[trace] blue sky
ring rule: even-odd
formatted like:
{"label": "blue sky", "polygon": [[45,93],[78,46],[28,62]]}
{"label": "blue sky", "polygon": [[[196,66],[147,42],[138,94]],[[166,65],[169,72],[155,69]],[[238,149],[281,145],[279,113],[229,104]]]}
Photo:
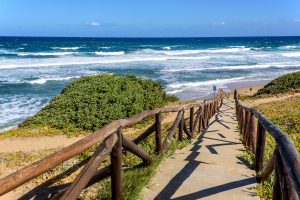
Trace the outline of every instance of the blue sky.
{"label": "blue sky", "polygon": [[5,36],[71,36],[120,37],[203,37],[210,36],[255,36],[300,35],[300,0],[147,0],[89,0],[85,1],[81,0],[0,0],[0,35]]}

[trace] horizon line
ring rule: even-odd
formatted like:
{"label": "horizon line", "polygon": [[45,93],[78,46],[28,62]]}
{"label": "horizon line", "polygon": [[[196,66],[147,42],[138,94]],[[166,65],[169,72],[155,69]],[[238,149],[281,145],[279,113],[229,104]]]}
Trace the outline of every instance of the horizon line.
{"label": "horizon line", "polygon": [[134,36],[14,36],[0,35],[0,37],[14,37],[33,38],[113,38],[117,39],[119,38],[138,39],[148,39],[146,38],[153,39],[160,39],[169,38],[251,38],[270,37],[300,37],[300,35],[278,35],[268,36],[264,35],[260,36],[140,36],[142,37]]}

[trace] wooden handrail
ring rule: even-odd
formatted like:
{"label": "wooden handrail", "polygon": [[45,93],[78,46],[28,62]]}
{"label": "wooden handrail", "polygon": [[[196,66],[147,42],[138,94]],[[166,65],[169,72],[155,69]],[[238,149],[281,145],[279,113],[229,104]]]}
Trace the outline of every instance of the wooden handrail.
{"label": "wooden handrail", "polygon": [[[290,195],[289,198],[294,199],[299,199],[294,197],[296,194],[300,196],[300,157],[299,153],[295,147],[293,143],[286,133],[285,133],[262,114],[261,112],[254,108],[250,108],[242,105],[239,100],[239,96],[235,89],[234,96],[236,107],[236,115],[238,119],[241,132],[243,136],[243,144],[255,154],[255,158],[254,165],[256,171],[259,172],[263,170],[260,176],[258,176],[258,181],[265,181],[275,168],[276,179],[273,186],[277,193],[286,190],[290,190],[281,195]],[[265,149],[266,141],[266,131],[276,140],[277,147],[273,155],[264,168],[263,166],[263,161]],[[256,117],[257,121],[257,129],[256,133],[251,131],[256,125],[256,123],[252,123]],[[285,187],[281,184],[284,183],[291,183],[291,187]],[[278,182],[278,176],[286,176],[284,177],[280,177],[281,183]],[[256,116],[254,119],[248,117],[249,115]],[[283,167],[285,169],[279,169],[279,166]],[[250,139],[255,137],[256,141]],[[275,188],[280,187],[279,191]],[[274,167],[275,164],[278,167]],[[282,171],[276,171],[278,170],[284,170]]]}
{"label": "wooden handrail", "polygon": [[[182,131],[187,131],[188,138],[191,138],[199,125],[199,132],[206,127],[208,121],[216,111],[221,104],[226,92],[220,89],[215,99],[202,103],[195,103],[183,106],[157,109],[142,112],[130,118],[117,120],[112,122],[88,136],[61,150],[19,170],[1,179],[0,180],[0,196],[12,190],[46,172],[52,169],[96,144],[102,142],[97,151],[88,163],[83,170],[68,189],[62,191],[54,198],[69,199],[75,199],[86,186],[90,184],[89,181],[94,183],[97,177],[103,179],[103,175],[99,176],[95,176],[95,168],[92,169],[90,166],[99,165],[106,154],[111,154],[111,165],[110,174],[112,178],[112,187],[113,199],[119,199],[122,195],[121,185],[120,181],[122,181],[121,174],[121,160],[120,153],[122,153],[122,146],[129,150],[144,161],[144,165],[151,163],[150,156],[136,145],[147,138],[151,134],[155,131],[156,137],[156,149],[157,153],[161,153],[168,148],[172,139],[176,128],[179,127],[179,133],[181,129],[181,136],[177,139],[182,140]],[[129,127],[140,122],[144,119],[155,114],[156,122],[151,126],[142,134],[132,141],[121,134],[121,129],[125,127]],[[178,112],[177,117],[166,138],[162,144],[161,135],[161,113]],[[194,114],[190,114],[190,132],[186,127],[184,115],[184,111],[189,109],[192,110],[195,108],[200,108],[193,122]],[[115,138],[109,144],[108,148],[104,148],[107,144],[108,138]],[[94,157],[98,155],[103,155],[99,161]],[[205,127],[201,124],[205,122]],[[106,169],[105,174],[108,174]],[[110,144],[114,145],[112,148]],[[117,137],[117,143],[115,137]],[[102,175],[104,173],[100,171]]]}

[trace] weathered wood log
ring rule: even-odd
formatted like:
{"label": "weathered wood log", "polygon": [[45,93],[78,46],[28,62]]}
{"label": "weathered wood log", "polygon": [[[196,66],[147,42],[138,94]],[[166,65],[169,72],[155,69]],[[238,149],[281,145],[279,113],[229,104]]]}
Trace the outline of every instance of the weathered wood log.
{"label": "weathered wood log", "polygon": [[[243,119],[243,129],[242,133],[244,136],[245,139],[247,137],[246,134],[247,127],[248,125],[249,111],[245,110],[245,115]],[[245,140],[244,141],[245,143]]]}
{"label": "weathered wood log", "polygon": [[252,113],[251,118],[252,118],[251,121],[252,125],[251,123],[251,133],[250,131],[251,139],[251,146],[252,152],[255,156],[256,152],[257,138],[257,121],[254,115]]}
{"label": "weathered wood log", "polygon": [[92,134],[57,152],[49,156],[21,169],[16,172],[9,175],[1,179],[0,180],[0,196],[10,191],[32,179],[53,168],[83,151],[96,144],[102,140],[110,135],[118,129],[120,125],[118,121],[114,121],[97,131]]}
{"label": "weathered wood log", "polygon": [[239,117],[240,125],[239,129],[240,127],[240,133],[242,134],[243,127],[244,125],[244,120],[243,122],[244,116],[244,111],[242,107],[238,108],[240,109],[240,116]]}
{"label": "weathered wood log", "polygon": [[145,129],[147,130],[132,141],[136,144],[138,144],[143,141],[149,136],[156,130],[156,125],[155,123],[152,125],[147,129]]}
{"label": "weathered wood log", "polygon": [[122,169],[122,134],[120,129],[118,132],[118,139],[116,143],[112,149],[111,154],[111,186],[112,196],[112,200],[122,200],[123,198],[123,194]]}
{"label": "weathered wood log", "polygon": [[161,148],[161,152],[165,152],[168,147],[170,146],[173,136],[174,133],[176,129],[179,125],[179,124],[182,119],[182,111],[180,111],[177,115],[177,116],[171,128],[170,128],[164,141]]}
{"label": "weathered wood log", "polygon": [[253,113],[249,112],[248,115],[247,125],[246,130],[246,146],[249,147],[247,148],[251,150],[252,144],[252,134],[251,136],[252,130],[252,119]]}
{"label": "weathered wood log", "polygon": [[[279,194],[277,197],[273,197],[273,199],[284,199],[282,200],[291,199],[295,199],[294,196],[292,187],[290,184],[288,175],[286,172],[285,167],[281,159],[281,156],[278,150],[276,150],[275,163],[275,174],[277,175],[277,179],[280,190],[276,192],[279,192]],[[278,188],[275,185],[276,189]]]}
{"label": "weathered wood log", "polygon": [[189,130],[186,125],[185,120],[184,123],[184,131],[190,140],[192,137],[192,136]]}
{"label": "weathered wood log", "polygon": [[[274,175],[273,187],[272,194],[272,200],[284,200],[281,195],[280,177],[279,176],[278,171],[276,168]],[[274,161],[276,160],[276,156],[274,156]]]}
{"label": "weathered wood log", "polygon": [[182,110],[182,116],[179,124],[178,139],[179,141],[183,141],[183,132],[185,120],[184,115],[184,110]]}
{"label": "weathered wood log", "polygon": [[189,122],[190,126],[190,131],[193,137],[193,121],[194,111],[194,107],[193,107],[191,108],[190,109],[190,124]]}
{"label": "weathered wood log", "polygon": [[270,158],[267,163],[264,167],[261,173],[257,178],[257,182],[260,182],[258,183],[265,181],[270,175],[273,171],[274,169],[275,157],[274,152],[273,154]]}
{"label": "weathered wood log", "polygon": [[288,176],[289,176],[292,182],[293,188],[294,186],[296,193],[297,191],[298,196],[300,196],[300,157],[298,152],[294,146],[293,143],[290,138],[286,135],[277,138],[278,147],[281,157],[282,161],[284,165],[287,169]]}
{"label": "weathered wood log", "polygon": [[144,164],[150,164],[151,160],[150,156],[142,149],[138,146],[132,141],[128,138],[126,136],[122,135],[122,140],[123,144],[122,144],[125,149],[129,150],[129,151],[137,156],[142,159]]}
{"label": "weathered wood log", "polygon": [[266,131],[262,125],[261,125],[259,121],[257,123],[257,141],[255,157],[255,169],[257,172],[262,170],[263,166],[264,155],[265,151],[266,139]]}
{"label": "weathered wood log", "polygon": [[202,113],[201,110],[201,108],[199,108],[196,116],[193,128],[193,135],[194,135],[197,129],[198,129],[200,117]]}
{"label": "weathered wood log", "polygon": [[118,138],[116,134],[113,134],[104,141],[96,150],[91,158],[71,185],[68,189],[60,199],[63,200],[68,199],[75,199],[79,196],[82,191],[86,186],[97,170],[99,166],[104,159],[106,155],[108,155],[111,151],[116,142],[117,142]]}
{"label": "weathered wood log", "polygon": [[156,152],[158,155],[161,151],[161,144],[162,146],[161,137],[162,132],[161,127],[161,113],[159,113],[155,115],[155,134],[156,148]]}
{"label": "weathered wood log", "polygon": [[198,108],[201,109],[201,112],[199,120],[198,130],[199,134],[201,132],[203,127],[202,126],[203,112],[203,111],[202,107]]}
{"label": "weathered wood log", "polygon": [[[89,182],[86,186],[85,188],[87,188],[96,183],[110,176],[110,167],[106,167],[97,171],[93,176]],[[71,184],[67,184],[65,188],[58,191],[50,197],[50,200],[59,200],[62,196],[69,188]]]}

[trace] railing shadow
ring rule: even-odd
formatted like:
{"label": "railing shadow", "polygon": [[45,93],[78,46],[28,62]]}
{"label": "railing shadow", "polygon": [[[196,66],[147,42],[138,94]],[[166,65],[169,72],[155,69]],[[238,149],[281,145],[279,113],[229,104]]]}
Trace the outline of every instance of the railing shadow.
{"label": "railing shadow", "polygon": [[256,178],[254,177],[249,177],[251,178],[246,178],[244,179],[231,182],[213,187],[208,188],[200,191],[182,196],[176,198],[172,198],[172,200],[193,200],[202,198],[206,197],[219,193],[236,188],[244,186],[254,184],[252,183],[256,183]]}
{"label": "railing shadow", "polygon": [[[157,200],[174,199],[178,200],[195,199],[206,197],[212,195],[229,190],[251,184],[256,183],[255,177],[247,178],[240,180],[209,188],[193,193],[179,197],[171,198],[181,186],[201,164],[211,164],[206,162],[195,159],[199,156],[201,147],[206,147],[211,154],[218,154],[215,148],[213,147],[217,147],[227,145],[236,145],[241,143],[239,142],[232,142],[223,138],[227,138],[222,134],[217,133],[220,130],[208,130],[211,125],[215,123],[219,123],[226,128],[229,129],[229,127],[222,123],[222,120],[220,120],[220,114],[224,113],[224,111],[231,109],[230,105],[228,109],[226,104],[223,103],[223,107],[225,105],[225,109],[219,110],[216,114],[214,118],[210,122],[206,129],[201,133],[197,140],[193,145],[193,146],[190,150],[191,152],[185,160],[189,162],[169,181],[169,182],[161,191],[155,198]],[[200,145],[205,139],[209,139],[216,142],[216,144],[206,145]],[[220,138],[221,139],[205,136],[208,134],[213,132],[216,133]],[[222,142],[224,143],[217,143]]]}

